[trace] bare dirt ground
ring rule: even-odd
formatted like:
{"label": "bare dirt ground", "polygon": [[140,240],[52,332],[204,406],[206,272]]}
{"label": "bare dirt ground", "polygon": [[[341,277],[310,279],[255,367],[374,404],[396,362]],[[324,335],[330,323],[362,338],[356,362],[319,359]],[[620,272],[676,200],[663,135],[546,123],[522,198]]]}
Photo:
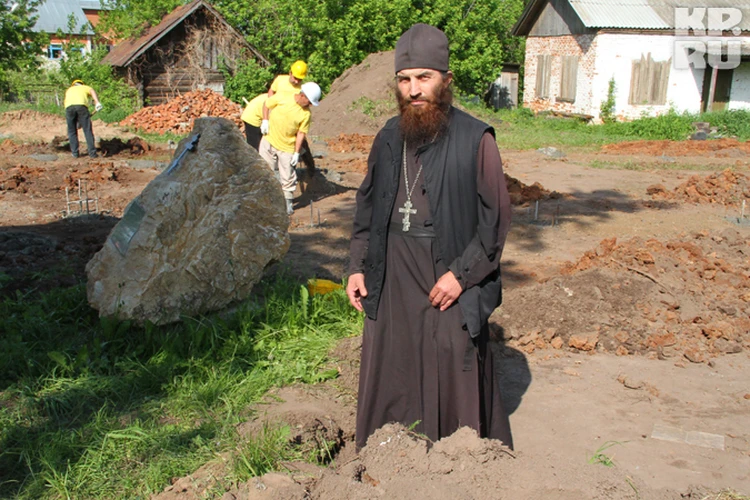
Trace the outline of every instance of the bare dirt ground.
{"label": "bare dirt ground", "polygon": [[[482,498],[505,499],[701,499],[726,488],[750,496],[750,223],[740,218],[742,200],[750,198],[748,144],[711,142],[695,143],[627,143],[592,152],[566,151],[566,157],[556,160],[535,151],[502,151],[504,164],[514,196],[514,221],[503,257],[505,300],[491,320],[497,340],[497,370],[514,437],[515,452],[477,437],[467,428],[433,445],[400,426],[386,426],[375,434],[359,455],[352,450],[360,338],[345,339],[332,354],[341,376],[325,385],[284,388],[258,408],[259,418],[237,428],[243,437],[259,431],[264,421],[290,423],[302,445],[329,442],[332,458],[319,466],[291,463],[282,472],[227,486],[216,479],[228,465],[220,458],[168,487],[158,498],[347,499]],[[98,249],[127,204],[170,160],[171,151],[154,147],[137,155],[128,148],[97,160],[74,159],[52,139],[66,134],[60,118],[27,114],[0,117],[0,133],[15,139],[0,145],[0,270],[13,278],[2,293],[33,284],[41,288],[84,280],[83,265]],[[319,173],[303,182],[290,225],[292,247],[281,264],[297,276],[341,280],[345,273],[355,192],[366,171],[366,156],[374,133],[387,116],[355,103],[363,94],[376,103],[388,96],[391,54],[377,54],[341,77],[314,115],[312,147]],[[66,185],[77,197],[78,179],[87,180],[103,214],[64,218]],[[130,141],[132,134],[94,122],[96,135]]]}

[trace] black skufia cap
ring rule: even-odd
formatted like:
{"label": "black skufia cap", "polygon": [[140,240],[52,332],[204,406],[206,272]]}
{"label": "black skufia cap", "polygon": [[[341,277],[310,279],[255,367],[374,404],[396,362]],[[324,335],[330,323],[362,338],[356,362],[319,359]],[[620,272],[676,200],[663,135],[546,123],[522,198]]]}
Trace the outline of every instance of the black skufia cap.
{"label": "black skufia cap", "polygon": [[425,68],[440,71],[449,71],[449,55],[448,40],[444,32],[437,28],[423,23],[417,23],[404,32],[397,42],[395,52],[395,72],[412,68]]}

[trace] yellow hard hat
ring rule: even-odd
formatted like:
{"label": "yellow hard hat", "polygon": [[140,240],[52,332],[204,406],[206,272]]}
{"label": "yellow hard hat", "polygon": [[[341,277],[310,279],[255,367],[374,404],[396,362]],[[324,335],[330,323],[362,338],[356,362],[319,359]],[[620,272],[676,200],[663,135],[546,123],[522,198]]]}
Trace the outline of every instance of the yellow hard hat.
{"label": "yellow hard hat", "polygon": [[83,81],[79,79],[74,79],[76,80],[73,80],[71,85],[79,84],[83,84]]}
{"label": "yellow hard hat", "polygon": [[298,60],[292,64],[291,68],[291,72],[294,77],[298,79],[304,79],[307,75],[307,70],[308,68],[306,63],[302,60]]}

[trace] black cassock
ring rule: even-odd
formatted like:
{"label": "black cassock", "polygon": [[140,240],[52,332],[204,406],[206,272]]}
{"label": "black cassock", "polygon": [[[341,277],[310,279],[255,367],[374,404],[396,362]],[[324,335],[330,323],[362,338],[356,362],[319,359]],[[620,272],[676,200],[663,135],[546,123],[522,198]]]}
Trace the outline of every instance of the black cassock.
{"label": "black cassock", "polygon": [[[429,293],[439,278],[448,271],[449,264],[438,259],[436,238],[428,236],[431,226],[429,205],[424,186],[424,171],[417,178],[411,201],[417,213],[410,215],[411,231],[401,231],[404,214],[399,211],[407,200],[402,171],[399,190],[393,210],[387,246],[385,278],[376,320],[365,319],[359,384],[356,439],[358,448],[365,446],[367,439],[376,429],[389,422],[398,422],[410,427],[434,441],[451,434],[464,425],[471,427],[483,437],[498,439],[512,447],[509,419],[503,408],[499,389],[494,376],[492,353],[488,345],[488,330],[486,326],[474,343],[462,326],[462,315],[458,302],[442,312],[430,304]],[[477,186],[484,200],[496,201],[483,206],[482,210],[497,210],[509,208],[500,158],[492,135],[486,133],[482,140],[478,157]],[[413,186],[420,164],[415,148],[408,147],[407,158],[409,188]],[[500,229],[503,245],[508,227]]]}

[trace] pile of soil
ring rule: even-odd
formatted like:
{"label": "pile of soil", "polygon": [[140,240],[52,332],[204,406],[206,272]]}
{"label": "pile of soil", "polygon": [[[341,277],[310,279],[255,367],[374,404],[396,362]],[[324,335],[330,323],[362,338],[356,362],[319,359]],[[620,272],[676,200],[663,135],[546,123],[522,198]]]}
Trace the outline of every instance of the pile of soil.
{"label": "pile of soil", "polygon": [[[16,141],[21,141],[33,144],[20,144],[5,140],[0,150],[5,153],[25,154],[49,152],[45,145],[50,144],[58,137],[58,144],[52,144],[56,149],[61,142],[67,142],[67,126],[65,118],[61,115],[44,113],[28,109],[7,112],[0,114],[0,127],[5,135],[9,135]],[[104,138],[130,136],[134,135],[125,131],[118,127],[104,123],[99,120],[93,119],[93,129],[96,140]],[[83,134],[79,129],[79,140],[83,141]]]}
{"label": "pile of soil", "polygon": [[136,156],[144,154],[152,149],[148,143],[139,137],[134,137],[125,142],[118,137],[110,139],[101,139],[99,149],[102,156],[108,157],[120,154],[124,152],[128,153],[132,156]]}
{"label": "pile of soil", "polygon": [[508,344],[527,353],[546,348],[614,352],[619,355],[646,354],[660,358],[683,356],[693,362],[704,362],[715,356],[740,352],[750,349],[750,242],[734,228],[710,236],[706,233],[664,242],[654,239],[635,238],[618,244],[616,238],[604,239],[596,249],[587,252],[577,261],[563,266],[561,275],[535,285],[509,291],[493,322],[497,334],[508,340]]}
{"label": "pile of soil", "polygon": [[326,137],[332,137],[341,134],[375,135],[389,118],[397,113],[395,98],[393,92],[394,66],[394,51],[372,53],[361,63],[350,68],[333,82],[329,92],[313,112],[311,134]]}
{"label": "pile of soil", "polygon": [[162,105],[146,107],[129,116],[120,122],[120,126],[128,126],[145,132],[160,133],[168,132],[183,133],[192,130],[194,119],[207,116],[228,118],[240,127],[243,123],[240,118],[241,110],[239,105],[209,89],[204,89],[187,93],[177,97]]}
{"label": "pile of soil", "polygon": [[666,140],[632,141],[603,145],[601,151],[612,154],[624,154],[633,155],[640,154],[660,156],[684,156],[707,155],[722,157],[750,154],[750,142],[741,142],[736,139],[727,138],[721,139],[698,141],[674,141]]}
{"label": "pile of soil", "polygon": [[340,153],[350,152],[351,153],[358,153],[368,155],[372,146],[374,139],[374,135],[366,135],[355,133],[353,134],[340,134],[337,136],[326,141],[329,151],[334,151]]}
{"label": "pile of soil", "polygon": [[557,199],[561,197],[561,194],[555,191],[550,191],[546,189],[538,182],[536,182],[530,186],[525,184],[517,179],[510,176],[506,172],[505,177],[506,184],[510,195],[512,205],[524,205],[535,201],[549,199]]}
{"label": "pile of soil", "polygon": [[24,165],[17,165],[6,170],[0,168],[0,191],[15,191],[21,193],[28,193],[30,185],[33,181],[45,175],[46,170],[38,167],[31,167]]}
{"label": "pile of soil", "polygon": [[666,200],[679,200],[694,203],[706,203],[726,205],[739,205],[744,198],[750,198],[750,178],[742,173],[735,172],[729,169],[703,177],[698,175],[691,176],[688,180],[682,183],[670,192],[661,183],[647,187],[647,193],[655,199]]}
{"label": "pile of soil", "polygon": [[120,170],[111,162],[99,163],[86,167],[70,169],[63,177],[63,185],[59,188],[63,191],[66,187],[70,189],[77,189],[80,181],[88,181],[88,189],[92,189],[103,183],[110,182],[117,182],[120,176]]}

